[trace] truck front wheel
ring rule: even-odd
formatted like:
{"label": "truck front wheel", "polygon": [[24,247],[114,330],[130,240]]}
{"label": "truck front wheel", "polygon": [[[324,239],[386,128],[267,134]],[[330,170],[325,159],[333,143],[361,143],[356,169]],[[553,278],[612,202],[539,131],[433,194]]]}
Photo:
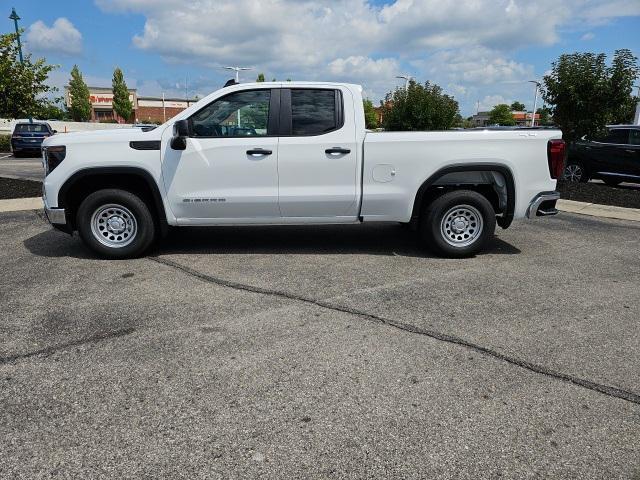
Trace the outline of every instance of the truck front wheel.
{"label": "truck front wheel", "polygon": [[471,256],[479,252],[494,234],[496,221],[494,209],[489,201],[482,195],[474,191],[466,190],[459,190],[447,193],[439,197],[427,206],[420,219],[420,233],[423,241],[427,243],[436,253],[447,257],[458,258]]}
{"label": "truck front wheel", "polygon": [[83,242],[100,255],[107,258],[116,259],[132,258],[142,255],[155,239],[155,227],[153,218],[145,202],[135,194],[127,191],[116,189],[103,189],[90,194],[81,204],[77,212],[76,223],[78,231]]}

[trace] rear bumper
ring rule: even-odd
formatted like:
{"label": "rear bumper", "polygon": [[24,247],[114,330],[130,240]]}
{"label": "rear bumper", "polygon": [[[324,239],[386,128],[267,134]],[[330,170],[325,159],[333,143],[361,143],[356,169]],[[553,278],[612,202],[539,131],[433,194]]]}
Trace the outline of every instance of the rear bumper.
{"label": "rear bumper", "polygon": [[560,193],[557,191],[553,191],[549,192],[543,192],[538,194],[532,199],[526,212],[526,216],[530,219],[540,216],[546,216],[555,215],[559,212],[556,208],[556,203],[560,198]]}

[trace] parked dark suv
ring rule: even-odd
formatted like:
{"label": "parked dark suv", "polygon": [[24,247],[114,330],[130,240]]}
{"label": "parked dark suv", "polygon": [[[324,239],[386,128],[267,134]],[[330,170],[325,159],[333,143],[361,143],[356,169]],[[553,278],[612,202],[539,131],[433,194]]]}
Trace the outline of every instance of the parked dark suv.
{"label": "parked dark suv", "polygon": [[31,154],[34,156],[40,156],[42,142],[46,138],[56,133],[47,122],[34,121],[32,122],[22,122],[16,123],[11,139],[11,145],[12,151],[15,157]]}
{"label": "parked dark suv", "polygon": [[616,185],[624,181],[640,182],[640,125],[634,126],[615,125],[607,127],[606,133],[601,136],[592,139],[584,138],[569,145],[568,158],[563,177],[566,181],[575,182],[585,182],[593,178],[598,178],[610,185]]}

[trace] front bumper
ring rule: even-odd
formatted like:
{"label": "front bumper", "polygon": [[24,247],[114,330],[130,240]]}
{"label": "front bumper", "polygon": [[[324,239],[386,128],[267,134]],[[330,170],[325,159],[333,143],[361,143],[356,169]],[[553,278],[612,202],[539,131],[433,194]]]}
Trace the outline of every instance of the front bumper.
{"label": "front bumper", "polygon": [[556,208],[556,203],[560,198],[560,193],[557,191],[553,191],[549,192],[541,192],[532,199],[526,212],[527,218],[531,219],[540,216],[546,216],[555,215],[559,212]]}
{"label": "front bumper", "polygon": [[66,213],[64,208],[50,208],[45,205],[45,214],[49,222],[53,225],[66,225],[67,223],[66,217]]}

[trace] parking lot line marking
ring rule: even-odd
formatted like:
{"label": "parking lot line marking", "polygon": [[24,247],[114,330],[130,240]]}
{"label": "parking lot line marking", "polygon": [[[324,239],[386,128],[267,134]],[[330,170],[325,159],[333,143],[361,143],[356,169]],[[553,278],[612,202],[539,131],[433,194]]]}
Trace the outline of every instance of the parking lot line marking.
{"label": "parking lot line marking", "polygon": [[302,302],[324,308],[365,318],[376,323],[387,325],[400,330],[425,336],[440,341],[461,346],[527,370],[569,383],[612,397],[640,405],[640,395],[620,388],[594,382],[568,374],[552,370],[537,364],[498,352],[492,349],[455,336],[433,330],[426,329],[402,322],[386,318],[348,307],[287,292],[277,290],[273,290],[235,282],[205,274],[186,266],[168,259],[149,255],[148,259],[155,262],[175,269],[206,282],[238,290],[265,295],[274,296],[296,301]]}
{"label": "parking lot line marking", "polygon": [[0,155],[0,159],[4,159],[12,156],[12,154],[8,154],[4,155]]}

